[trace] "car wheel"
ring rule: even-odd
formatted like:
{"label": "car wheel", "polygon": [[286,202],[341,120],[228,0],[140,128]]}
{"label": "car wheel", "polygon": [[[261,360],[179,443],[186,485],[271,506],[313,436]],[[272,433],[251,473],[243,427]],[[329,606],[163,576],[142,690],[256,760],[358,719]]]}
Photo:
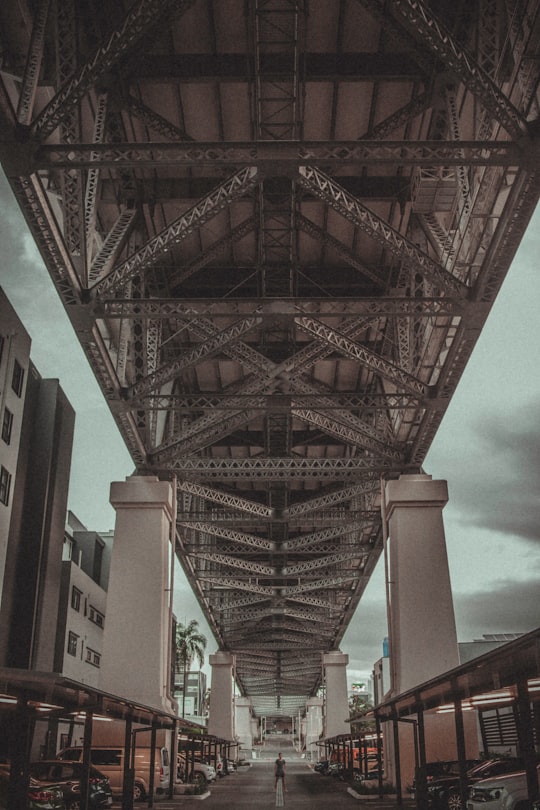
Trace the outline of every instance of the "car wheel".
{"label": "car wheel", "polygon": [[199,772],[198,772],[194,774],[194,783],[199,786],[205,786],[207,781],[205,775]]}
{"label": "car wheel", "polygon": [[447,802],[448,810],[461,810],[462,806],[461,797],[459,793],[454,792],[450,792],[448,796]]}
{"label": "car wheel", "polygon": [[143,802],[146,798],[146,794],[143,785],[140,783],[136,782],[134,786],[134,792],[133,794],[134,802]]}

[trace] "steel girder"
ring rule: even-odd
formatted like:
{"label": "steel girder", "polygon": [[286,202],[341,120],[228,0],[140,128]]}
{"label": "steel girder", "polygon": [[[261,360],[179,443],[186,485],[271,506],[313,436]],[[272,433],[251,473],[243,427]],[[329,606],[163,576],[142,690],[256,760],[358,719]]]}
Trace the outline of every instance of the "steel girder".
{"label": "steel girder", "polygon": [[[0,71],[0,158],[48,269],[139,472],[175,480],[178,498],[177,552],[219,644],[237,655],[237,683],[258,714],[297,712],[322,684],[320,652],[338,647],[382,549],[381,517],[377,505],[382,479],[420,469],[540,195],[537,132],[539,65],[538,1],[527,0],[519,27],[504,3],[483,2],[482,15],[441,4],[442,20],[421,0],[361,0],[347,4],[319,4],[316,20],[299,0],[224,0],[212,8],[200,1],[138,0],[108,28],[98,14],[78,20],[67,2],[53,19],[47,0],[36,3],[33,20],[22,15],[16,0],[7,0],[0,37],[6,59]],[[353,50],[368,30],[374,38],[368,55]],[[496,33],[509,30],[511,50]]]}

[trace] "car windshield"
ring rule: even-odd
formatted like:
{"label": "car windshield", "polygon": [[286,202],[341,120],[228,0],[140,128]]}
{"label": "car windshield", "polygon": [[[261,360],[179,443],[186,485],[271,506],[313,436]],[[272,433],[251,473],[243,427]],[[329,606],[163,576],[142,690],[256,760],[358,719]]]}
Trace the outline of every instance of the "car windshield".
{"label": "car windshield", "polygon": [[513,759],[503,759],[499,760],[492,760],[484,762],[476,766],[469,770],[468,775],[472,777],[480,776],[485,774],[488,775],[507,772],[514,769],[518,770],[522,767],[519,760]]}

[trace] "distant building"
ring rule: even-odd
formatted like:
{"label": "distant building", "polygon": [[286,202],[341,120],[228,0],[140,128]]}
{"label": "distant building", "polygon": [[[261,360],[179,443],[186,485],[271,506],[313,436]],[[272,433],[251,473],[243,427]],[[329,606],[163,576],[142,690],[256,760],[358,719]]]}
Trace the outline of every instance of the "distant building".
{"label": "distant building", "polygon": [[61,581],[60,604],[55,652],[55,671],[61,672],[67,677],[96,687],[100,687],[100,673],[106,612],[107,593],[112,543],[112,533],[100,534],[89,530],[69,510],[65,529]]}
{"label": "distant building", "polygon": [[498,647],[523,635],[523,633],[494,633],[490,634],[484,634],[481,639],[476,639],[470,642],[461,642],[458,644],[460,663],[465,663]]}
{"label": "distant building", "polygon": [[1,352],[0,369],[2,437],[0,441],[0,566],[1,574],[0,631],[0,666],[53,671],[59,606],[63,540],[74,429],[75,413],[56,379],[42,379],[30,359],[30,339],[4,293],[0,290],[0,336]]}
{"label": "distant building", "polygon": [[[467,642],[458,642],[458,650],[461,665],[523,635],[522,633],[493,633],[483,635],[482,638]],[[383,702],[390,690],[390,660],[388,647],[386,643],[383,647],[384,656],[374,664],[373,676],[374,694],[374,701],[375,705]]]}
{"label": "distant building", "polygon": [[183,697],[184,676],[182,668],[177,668],[175,672],[174,699],[178,702],[179,714],[184,716],[199,722],[199,718],[203,719],[206,711],[205,700],[207,688],[207,678],[205,673],[201,671],[191,671],[186,674],[186,688],[185,701]]}

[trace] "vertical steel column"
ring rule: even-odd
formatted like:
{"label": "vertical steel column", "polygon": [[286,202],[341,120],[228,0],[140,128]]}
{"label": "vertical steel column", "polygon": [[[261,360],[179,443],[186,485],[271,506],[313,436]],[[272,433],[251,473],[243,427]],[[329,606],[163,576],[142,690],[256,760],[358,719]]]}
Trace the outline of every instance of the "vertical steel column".
{"label": "vertical steel column", "polygon": [[89,785],[91,758],[92,729],[93,727],[93,713],[86,710],[85,717],[83,739],[82,764],[82,777],[80,782],[81,800],[81,810],[88,810],[89,804],[89,794],[90,792]]}
{"label": "vertical steel column", "polygon": [[533,730],[532,711],[526,676],[518,675],[516,681],[516,689],[517,693],[514,709],[520,752],[523,758],[526,772],[529,806],[539,798],[539,790],[536,749]]}
{"label": "vertical steel column", "polygon": [[457,752],[459,763],[459,785],[462,807],[465,808],[467,801],[467,778],[466,755],[464,728],[461,700],[457,699],[454,701],[455,715],[455,724]]}

